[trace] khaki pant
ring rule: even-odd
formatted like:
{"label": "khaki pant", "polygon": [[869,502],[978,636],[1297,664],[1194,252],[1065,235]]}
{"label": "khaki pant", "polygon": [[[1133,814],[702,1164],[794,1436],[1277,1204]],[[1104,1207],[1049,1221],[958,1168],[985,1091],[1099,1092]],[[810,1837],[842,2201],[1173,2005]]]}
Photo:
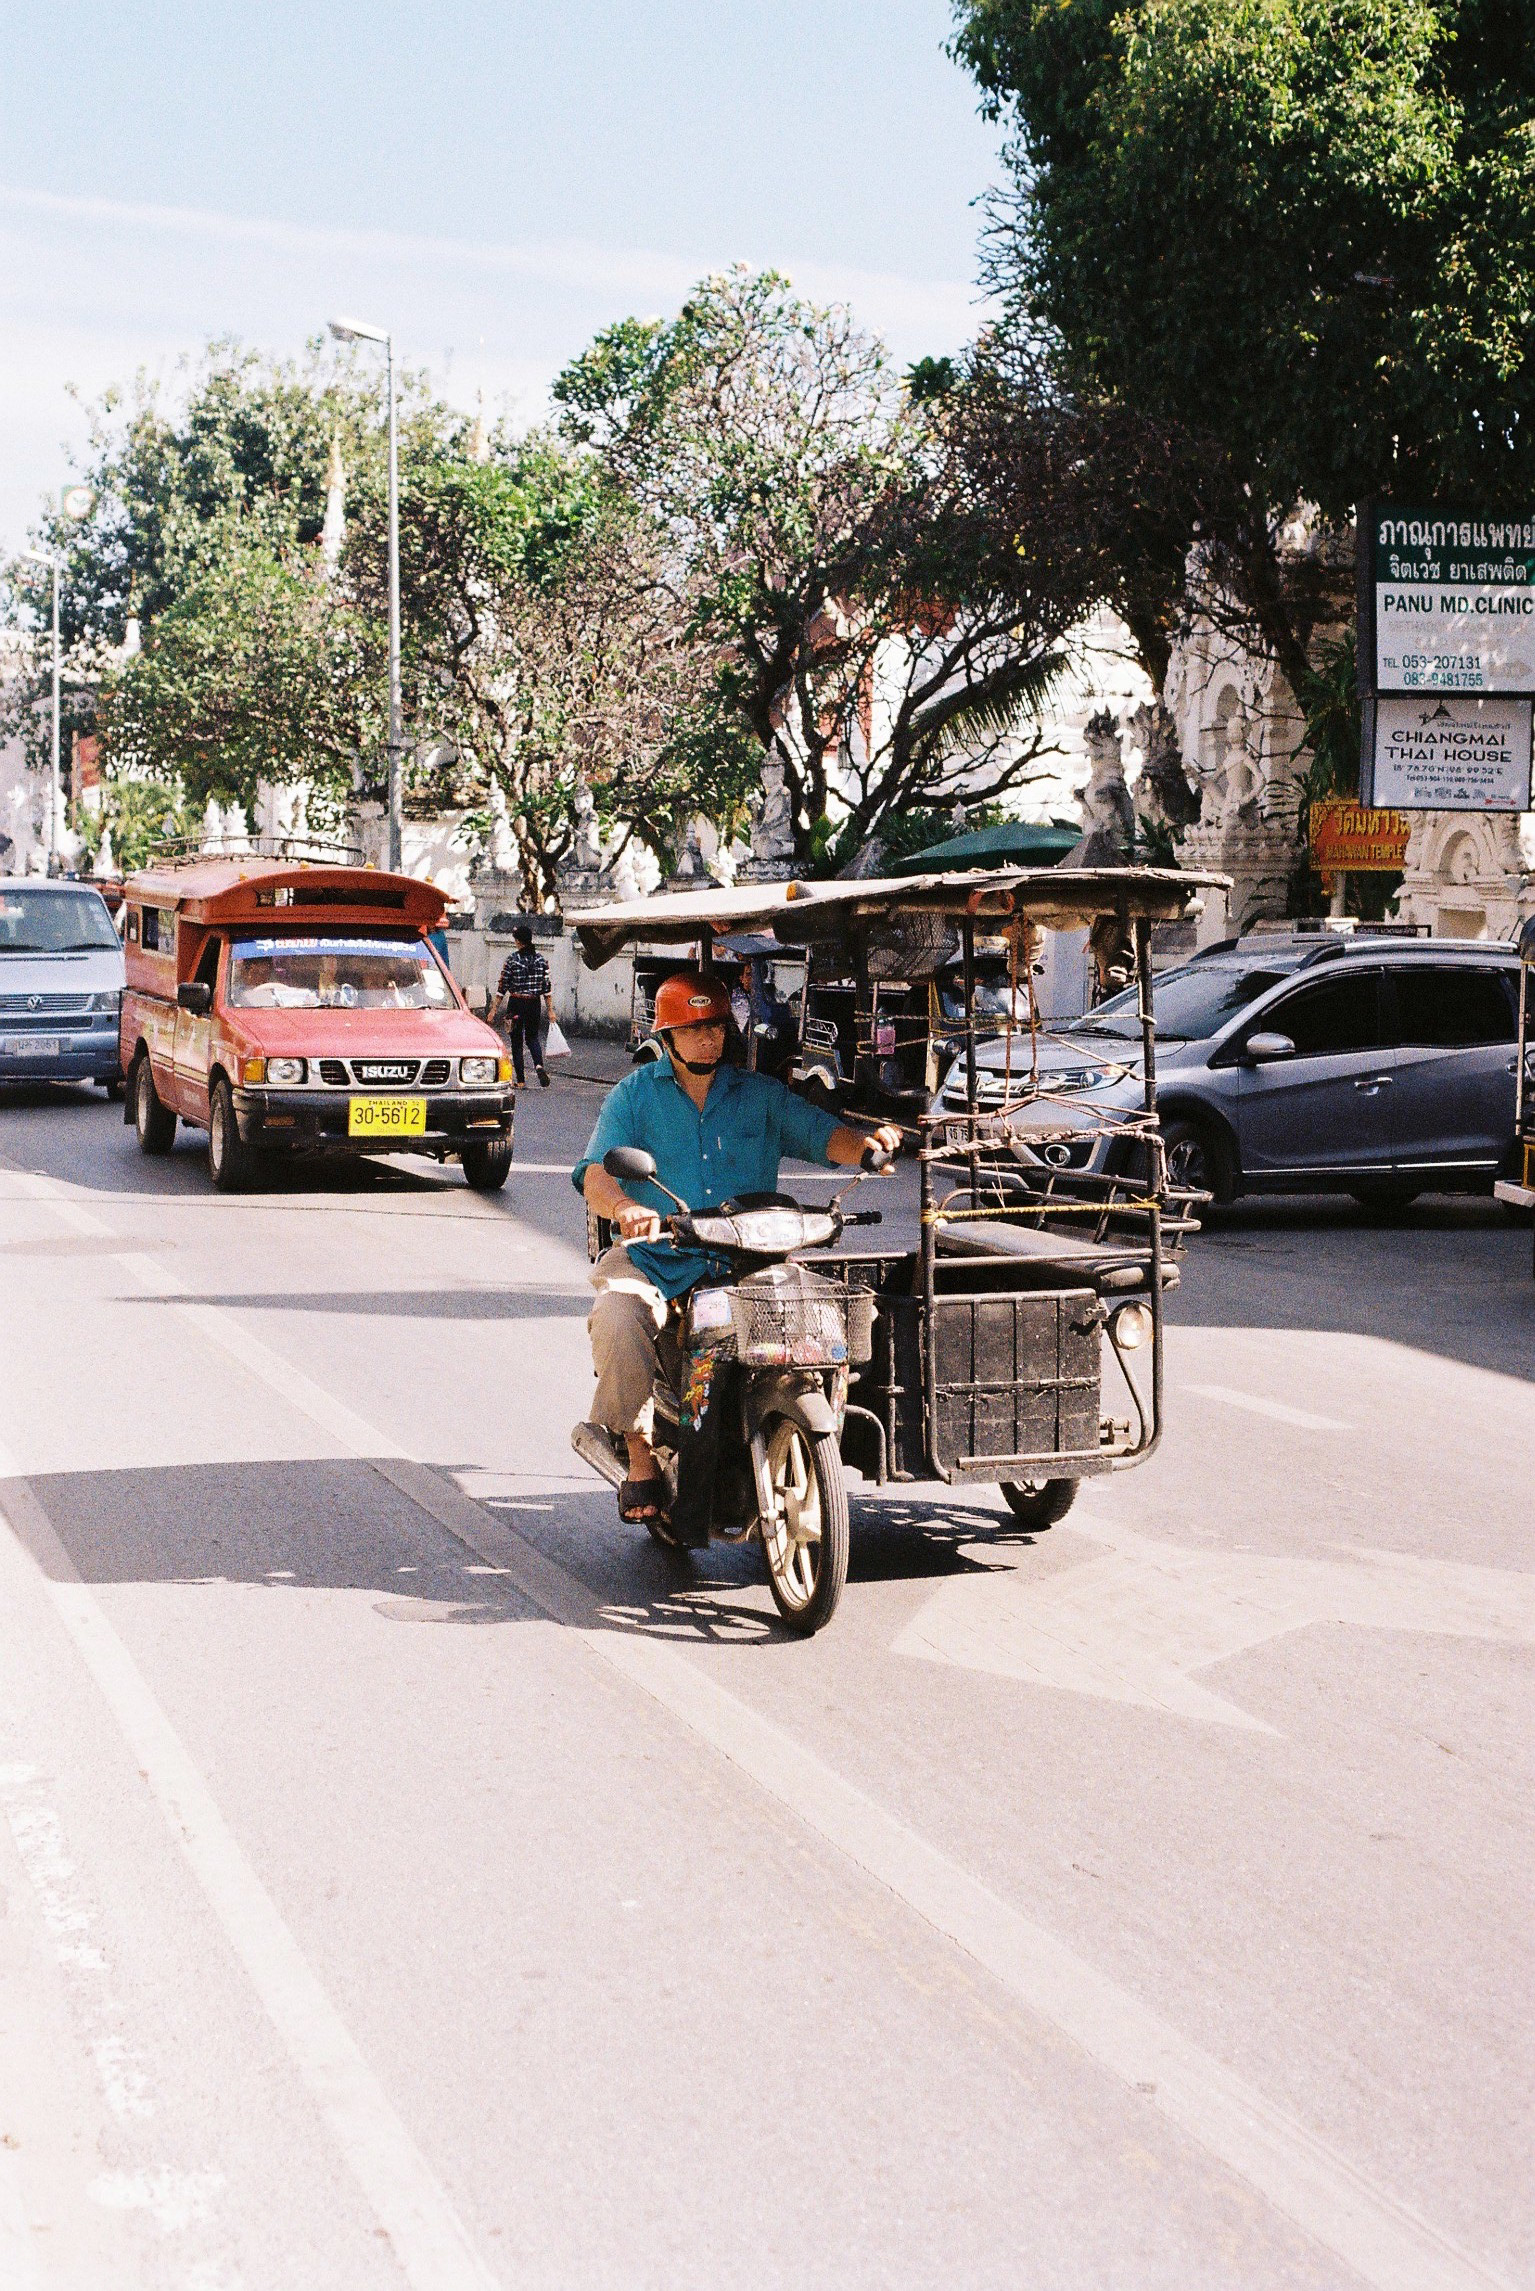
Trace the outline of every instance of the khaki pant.
{"label": "khaki pant", "polygon": [[649,1441],[653,1436],[653,1392],[658,1373],[673,1376],[680,1362],[665,1298],[632,1261],[621,1242],[607,1249],[588,1275],[598,1293],[587,1324],[598,1383],[589,1420],[621,1436],[637,1434]]}

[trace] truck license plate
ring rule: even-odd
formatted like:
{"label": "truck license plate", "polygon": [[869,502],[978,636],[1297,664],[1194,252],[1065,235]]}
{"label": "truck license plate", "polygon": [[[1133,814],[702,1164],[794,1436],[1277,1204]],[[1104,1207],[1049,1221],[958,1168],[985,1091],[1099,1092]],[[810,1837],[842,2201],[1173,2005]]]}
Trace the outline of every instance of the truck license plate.
{"label": "truck license plate", "polygon": [[354,1137],[399,1137],[425,1134],[426,1129],[427,1102],[424,1098],[394,1097],[354,1097],[349,1100],[348,1135]]}
{"label": "truck license plate", "polygon": [[57,1037],[21,1035],[0,1038],[0,1048],[8,1055],[33,1058],[57,1057],[60,1053],[60,1043]]}

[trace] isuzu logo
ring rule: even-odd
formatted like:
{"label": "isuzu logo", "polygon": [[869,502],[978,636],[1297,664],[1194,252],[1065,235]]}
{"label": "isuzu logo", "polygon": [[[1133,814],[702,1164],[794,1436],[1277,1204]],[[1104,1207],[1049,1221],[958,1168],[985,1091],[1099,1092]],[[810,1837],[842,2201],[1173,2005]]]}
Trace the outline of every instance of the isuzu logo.
{"label": "isuzu logo", "polygon": [[407,1062],[358,1062],[354,1067],[359,1079],[377,1081],[408,1081],[414,1077],[415,1062]]}

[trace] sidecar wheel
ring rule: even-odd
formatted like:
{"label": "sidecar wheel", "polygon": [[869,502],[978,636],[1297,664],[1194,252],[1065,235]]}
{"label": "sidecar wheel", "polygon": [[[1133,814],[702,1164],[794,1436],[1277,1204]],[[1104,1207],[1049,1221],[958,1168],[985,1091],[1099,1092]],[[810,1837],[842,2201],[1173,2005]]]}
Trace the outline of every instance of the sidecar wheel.
{"label": "sidecar wheel", "polygon": [[761,1527],[771,1590],[782,1620],[796,1633],[810,1637],[831,1619],[844,1587],[848,1566],[850,1534],[846,1487],[837,1439],[834,1434],[811,1435],[790,1419],[780,1418],[768,1434],[768,1460],[772,1485],[778,1500],[778,1519]]}
{"label": "sidecar wheel", "polygon": [[1059,1522],[1066,1515],[1075,1499],[1080,1483],[1071,1477],[1033,1482],[1000,1482],[1001,1492],[1011,1511],[1025,1525],[1036,1528],[1046,1528]]}

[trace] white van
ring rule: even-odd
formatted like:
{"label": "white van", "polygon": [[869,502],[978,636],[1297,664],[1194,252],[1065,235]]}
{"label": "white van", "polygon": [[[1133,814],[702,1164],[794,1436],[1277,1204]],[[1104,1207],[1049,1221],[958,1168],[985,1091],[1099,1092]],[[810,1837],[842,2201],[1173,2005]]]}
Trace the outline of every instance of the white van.
{"label": "white van", "polygon": [[113,920],[99,891],[83,883],[0,877],[0,1082],[95,1082],[114,1097],[120,1095],[119,1016],[125,978],[124,955]]}

